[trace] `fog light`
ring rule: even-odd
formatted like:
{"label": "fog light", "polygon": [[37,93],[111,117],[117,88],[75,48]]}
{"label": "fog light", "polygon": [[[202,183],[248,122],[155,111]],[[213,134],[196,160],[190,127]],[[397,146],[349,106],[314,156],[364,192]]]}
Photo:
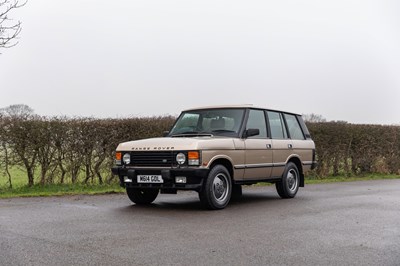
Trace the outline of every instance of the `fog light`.
{"label": "fog light", "polygon": [[132,178],[131,180],[128,176],[124,176],[124,182],[127,183],[132,183]]}
{"label": "fog light", "polygon": [[182,176],[176,176],[175,179],[175,183],[180,183],[181,184],[186,183],[186,177]]}

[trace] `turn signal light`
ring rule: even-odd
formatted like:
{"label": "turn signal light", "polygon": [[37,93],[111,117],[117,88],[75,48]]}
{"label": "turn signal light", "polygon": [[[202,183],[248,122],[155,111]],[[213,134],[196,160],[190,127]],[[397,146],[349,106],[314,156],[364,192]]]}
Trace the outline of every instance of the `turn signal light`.
{"label": "turn signal light", "polygon": [[122,153],[120,152],[116,152],[115,155],[115,161],[116,165],[121,165],[121,163]]}
{"label": "turn signal light", "polygon": [[191,165],[199,165],[200,163],[200,156],[199,151],[189,151],[188,154],[188,164]]}

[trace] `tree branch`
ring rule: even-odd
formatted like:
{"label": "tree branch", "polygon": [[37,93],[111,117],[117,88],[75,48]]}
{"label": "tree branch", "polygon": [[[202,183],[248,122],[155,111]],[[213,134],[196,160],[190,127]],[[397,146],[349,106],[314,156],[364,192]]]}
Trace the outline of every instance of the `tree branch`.
{"label": "tree branch", "polygon": [[19,42],[11,43],[16,40],[18,36],[22,29],[20,20],[13,24],[12,22],[13,20],[8,17],[9,13],[14,9],[24,6],[27,2],[27,0],[23,1],[21,4],[19,0],[0,0],[0,48],[9,48],[15,46]]}

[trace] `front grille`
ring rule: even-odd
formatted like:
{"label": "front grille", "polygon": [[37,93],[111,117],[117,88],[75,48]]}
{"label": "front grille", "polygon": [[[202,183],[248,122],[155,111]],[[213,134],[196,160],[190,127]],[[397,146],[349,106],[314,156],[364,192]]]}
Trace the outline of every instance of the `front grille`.
{"label": "front grille", "polygon": [[171,151],[135,151],[131,152],[131,161],[130,165],[133,166],[141,166],[148,167],[146,166],[153,167],[151,166],[158,167],[170,167],[176,165],[176,159],[175,161],[176,153],[177,152]]}

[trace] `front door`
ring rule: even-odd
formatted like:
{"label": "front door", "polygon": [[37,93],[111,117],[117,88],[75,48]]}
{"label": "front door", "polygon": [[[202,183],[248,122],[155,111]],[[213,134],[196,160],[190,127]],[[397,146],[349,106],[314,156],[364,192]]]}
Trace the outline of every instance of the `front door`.
{"label": "front door", "polygon": [[256,136],[249,137],[244,140],[245,144],[245,163],[244,165],[245,171],[244,175],[246,179],[265,179],[270,177],[272,169],[273,164],[272,149],[272,140],[267,138],[267,132],[266,121],[264,111],[258,110],[250,109],[246,126],[246,130],[249,129],[259,129],[260,134]]}

